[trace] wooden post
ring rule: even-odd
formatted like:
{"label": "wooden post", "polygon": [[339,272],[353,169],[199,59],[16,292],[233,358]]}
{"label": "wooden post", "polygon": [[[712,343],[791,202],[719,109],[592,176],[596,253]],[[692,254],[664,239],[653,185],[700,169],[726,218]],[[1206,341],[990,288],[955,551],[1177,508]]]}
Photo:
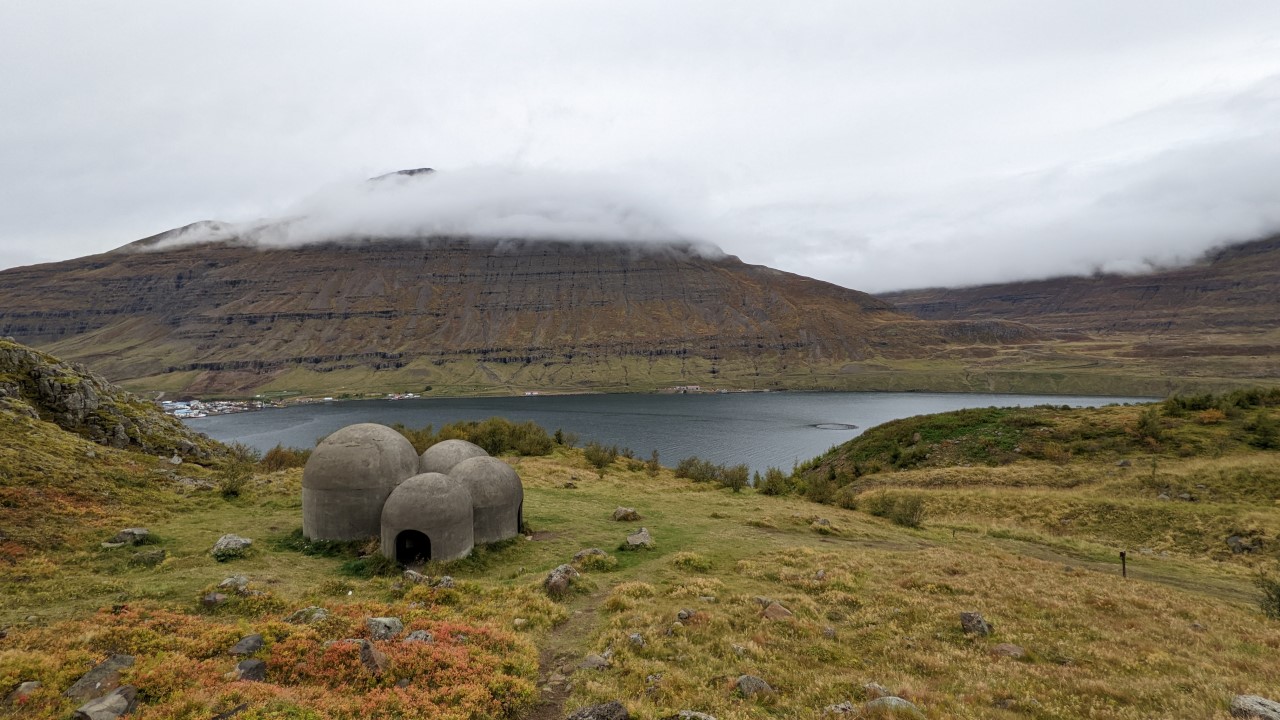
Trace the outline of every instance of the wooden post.
{"label": "wooden post", "polygon": [[1127,574],[1126,551],[1120,551],[1120,557],[1122,568],[1122,577],[1127,578]]}

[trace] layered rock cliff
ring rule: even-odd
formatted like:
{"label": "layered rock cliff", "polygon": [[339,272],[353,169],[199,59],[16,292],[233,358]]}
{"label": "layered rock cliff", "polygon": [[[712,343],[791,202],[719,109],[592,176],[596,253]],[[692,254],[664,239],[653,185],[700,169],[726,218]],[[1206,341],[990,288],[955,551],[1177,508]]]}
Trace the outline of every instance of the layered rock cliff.
{"label": "layered rock cliff", "polygon": [[[837,374],[846,363],[944,352],[972,344],[1020,342],[1037,336],[1034,330],[1014,323],[921,322],[866,294],[760,266],[691,245],[489,240],[441,238],[342,242],[286,248],[258,247],[236,238],[164,248],[171,237],[159,236],[102,255],[0,272],[0,332],[94,366],[113,379],[145,379],[144,386],[192,392],[241,392],[264,387],[390,387],[389,377],[404,385],[443,383],[573,388],[654,386],[733,379],[738,386],[823,386],[813,375]],[[336,373],[332,381],[315,379],[316,373]]]}

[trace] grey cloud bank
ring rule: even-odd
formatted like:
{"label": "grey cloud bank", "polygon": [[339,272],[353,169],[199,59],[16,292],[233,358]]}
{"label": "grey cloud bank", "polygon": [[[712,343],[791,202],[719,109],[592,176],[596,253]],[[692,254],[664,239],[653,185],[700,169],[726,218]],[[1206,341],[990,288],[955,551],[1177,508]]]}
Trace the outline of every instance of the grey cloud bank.
{"label": "grey cloud bank", "polygon": [[[259,218],[293,218],[263,241],[286,243],[347,233],[380,236],[424,232],[643,239],[669,236],[710,241],[744,259],[866,290],[964,284],[1186,261],[1222,241],[1248,239],[1280,227],[1280,4],[1272,2],[1024,2],[985,0],[947,6],[931,2],[679,3],[367,3],[287,2],[188,7],[158,2],[132,3],[129,11],[57,1],[0,6],[0,98],[0,267],[91,254],[206,217],[250,226]],[[369,191],[362,179],[419,164],[442,170],[430,183],[406,182]]]}

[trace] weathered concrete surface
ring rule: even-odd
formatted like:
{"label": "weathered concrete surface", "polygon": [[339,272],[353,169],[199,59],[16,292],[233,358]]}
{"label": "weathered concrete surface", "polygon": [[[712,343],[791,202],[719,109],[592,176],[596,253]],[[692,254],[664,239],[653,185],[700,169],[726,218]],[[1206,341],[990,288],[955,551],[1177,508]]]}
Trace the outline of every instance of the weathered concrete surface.
{"label": "weathered concrete surface", "polygon": [[400,536],[407,531],[416,531],[425,535],[430,541],[430,560],[450,560],[466,556],[474,546],[472,499],[467,487],[450,477],[439,473],[427,473],[414,476],[400,484],[387,499],[381,515],[381,550],[388,558],[396,559]]}
{"label": "weathered concrete surface", "polygon": [[419,473],[434,473],[448,474],[458,463],[471,458],[488,456],[487,452],[479,446],[465,440],[457,439],[450,439],[438,442],[425,450],[419,460]]}
{"label": "weathered concrete surface", "polygon": [[417,472],[418,457],[409,441],[392,429],[378,424],[363,423],[345,427],[328,436],[312,453],[304,469],[302,494],[304,535],[311,539],[336,540],[355,540],[379,535],[383,505],[396,486]]}
{"label": "weathered concrete surface", "polygon": [[450,477],[466,486],[472,497],[474,513],[474,535],[476,543],[491,543],[515,537],[520,532],[523,497],[523,487],[516,471],[500,459],[485,456],[464,460],[452,469]]}

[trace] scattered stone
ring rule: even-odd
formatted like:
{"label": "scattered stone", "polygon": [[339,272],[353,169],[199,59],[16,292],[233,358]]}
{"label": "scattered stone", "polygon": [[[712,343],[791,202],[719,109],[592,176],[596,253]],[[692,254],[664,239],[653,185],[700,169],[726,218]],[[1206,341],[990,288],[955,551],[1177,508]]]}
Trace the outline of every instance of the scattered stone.
{"label": "scattered stone", "polygon": [[678,611],[677,615],[677,619],[682,622],[687,621],[691,618],[695,616],[696,611],[689,609],[685,608]]}
{"label": "scattered stone", "polygon": [[208,609],[212,609],[221,606],[228,600],[228,596],[222,593],[212,592],[205,595],[201,598],[201,605]]}
{"label": "scattered stone", "polygon": [[824,626],[821,631],[824,638],[830,639],[834,639],[837,635],[836,630],[833,626]]}
{"label": "scattered stone", "polygon": [[715,716],[700,712],[688,710],[682,710],[674,715],[667,716],[664,720],[718,720]]}
{"label": "scattered stone", "polygon": [[767,682],[757,676],[749,675],[740,675],[735,682],[735,689],[747,698],[762,694],[766,695],[771,694],[775,691]]}
{"label": "scattered stone", "polygon": [[630,716],[627,710],[620,702],[615,700],[607,703],[590,706],[578,710],[568,716],[566,720],[630,720]]}
{"label": "scattered stone", "polygon": [[145,541],[149,535],[149,530],[145,528],[125,528],[117,533],[109,542],[132,545],[138,545]]}
{"label": "scattered stone", "polygon": [[514,618],[512,623],[514,629],[521,629],[527,626],[529,622],[527,618]]}
{"label": "scattered stone", "polygon": [[403,631],[403,623],[399,618],[391,617],[375,617],[366,619],[365,624],[373,640],[387,640],[394,637]]}
{"label": "scattered stone", "polygon": [[175,454],[168,459],[169,463],[176,466],[182,464],[183,460],[179,455]]}
{"label": "scattered stone", "polygon": [[1233,554],[1245,554],[1257,552],[1263,549],[1263,543],[1261,538],[1255,537],[1248,537],[1240,535],[1233,535],[1226,538],[1226,543]]}
{"label": "scattered stone", "polygon": [[616,521],[638,521],[642,519],[641,515],[633,508],[621,507],[622,506],[616,508],[613,514],[613,519]]}
{"label": "scattered stone", "polygon": [[100,696],[118,687],[121,673],[125,669],[132,666],[135,660],[133,656],[116,654],[109,657],[93,668],[79,679],[63,693],[63,697],[85,700]]}
{"label": "scattered stone", "polygon": [[260,634],[251,634],[239,640],[227,653],[237,656],[248,655],[252,655],[264,647],[264,637]]}
{"label": "scattered stone", "polygon": [[700,602],[709,603],[716,603],[718,599],[714,596],[699,596],[698,599]]}
{"label": "scattered stone", "polygon": [[775,601],[768,605],[763,611],[763,617],[770,620],[777,621],[792,619],[795,615],[790,611],[779,603]]}
{"label": "scattered stone", "polygon": [[167,552],[163,548],[135,553],[129,560],[127,564],[137,567],[154,567],[162,563],[167,558]]}
{"label": "scattered stone", "polygon": [[403,644],[416,643],[433,643],[434,641],[433,635],[429,632],[424,630],[416,630],[409,633],[402,641]]}
{"label": "scattered stone", "polygon": [[815,574],[815,579],[819,581],[825,580],[827,573],[825,569],[819,569]]}
{"label": "scattered stone", "polygon": [[831,523],[829,519],[825,518],[817,518],[813,524],[822,527],[830,527]]}
{"label": "scattered stone", "polygon": [[114,688],[110,693],[87,702],[75,711],[72,717],[76,720],[113,720],[129,713],[135,708],[137,691],[135,687],[128,685]]}
{"label": "scattered stone", "polygon": [[862,688],[868,699],[875,699],[884,697],[893,696],[893,693],[883,686],[877,683],[873,682],[864,684]]}
{"label": "scattered stone", "polygon": [[982,615],[976,612],[961,612],[960,619],[962,629],[965,634],[975,634],[981,636],[986,636],[990,635],[992,631],[992,627],[990,623],[984,619]]}
{"label": "scattered stone", "polygon": [[1231,703],[1230,710],[1232,717],[1245,719],[1268,720],[1280,720],[1280,702],[1273,701],[1256,695],[1239,695],[1234,697]]}
{"label": "scattered stone", "polygon": [[387,669],[389,662],[387,656],[376,648],[370,641],[357,638],[348,638],[337,642],[356,644],[360,650],[360,660],[365,669],[375,675],[380,675]]}
{"label": "scattered stone", "polygon": [[896,715],[905,715],[914,719],[924,720],[925,716],[915,705],[899,697],[890,695],[871,700],[863,705],[863,711],[871,712],[887,711]]}
{"label": "scattered stone", "polygon": [[598,557],[607,557],[607,553],[599,548],[586,548],[575,553],[571,561],[576,564],[580,564],[589,558]]}
{"label": "scattered stone", "polygon": [[445,574],[431,584],[432,587],[440,589],[452,589],[456,587],[456,580],[451,576]]}
{"label": "scattered stone", "polygon": [[571,481],[565,481],[562,486],[565,489],[575,489],[578,487],[576,483]]}
{"label": "scattered stone", "polygon": [[754,596],[753,601],[762,607],[766,607],[776,602],[772,599],[767,597],[761,596]]}
{"label": "scattered stone", "polygon": [[850,701],[847,701],[836,704],[830,705],[825,708],[824,713],[828,715],[840,715],[853,714],[855,711],[855,707]]}
{"label": "scattered stone", "polygon": [[1206,626],[1198,622],[1193,622],[1188,628],[1192,630],[1198,632],[1203,632],[1206,630]]}
{"label": "scattered stone", "polygon": [[570,565],[564,564],[557,567],[550,572],[543,583],[546,593],[553,598],[561,598],[567,595],[573,582],[580,576],[577,570]]}
{"label": "scattered stone", "polygon": [[638,633],[632,633],[628,635],[628,640],[631,645],[637,647],[643,647],[646,643],[646,642],[642,634]]}
{"label": "scattered stone", "polygon": [[1002,657],[1006,657],[1014,659],[1023,659],[1026,655],[1024,648],[1015,644],[1007,643],[1000,643],[992,648],[992,654]]}
{"label": "scattered stone", "polygon": [[211,550],[212,556],[220,562],[244,556],[248,551],[253,541],[233,534],[226,534],[219,538]]}
{"label": "scattered stone", "polygon": [[234,680],[250,682],[261,682],[265,680],[266,667],[264,661],[257,659],[247,659],[238,663],[234,672]]}
{"label": "scattered stone", "polygon": [[1127,459],[1123,459],[1116,462],[1115,465],[1117,467],[1121,467],[1126,468],[1132,465],[1131,461]]}
{"label": "scattered stone", "polygon": [[231,590],[239,594],[245,594],[249,582],[249,578],[243,575],[234,575],[227,577],[216,586],[220,589]]}
{"label": "scattered stone", "polygon": [[284,621],[295,624],[312,624],[326,619],[328,615],[328,611],[323,608],[315,606],[308,606],[289,615]]}
{"label": "scattered stone", "polygon": [[404,580],[411,583],[418,584],[428,583],[430,579],[428,576],[411,569],[404,570],[403,576]]}
{"label": "scattered stone", "polygon": [[1170,501],[1172,497],[1166,493],[1160,493],[1157,497],[1158,500],[1163,501]]}
{"label": "scattered stone", "polygon": [[744,656],[747,651],[747,647],[735,644],[731,644],[731,649],[739,656]]}
{"label": "scattered stone", "polygon": [[6,703],[12,705],[22,702],[33,694],[42,687],[42,683],[38,681],[27,681],[22,683],[6,697]]}
{"label": "scattered stone", "polygon": [[639,531],[628,535],[626,541],[626,547],[633,550],[640,549],[649,549],[653,547],[654,543],[652,538],[647,528],[642,527]]}
{"label": "scattered stone", "polygon": [[580,663],[578,667],[585,670],[598,670],[607,669],[610,665],[610,661],[601,655],[597,654],[590,654]]}

